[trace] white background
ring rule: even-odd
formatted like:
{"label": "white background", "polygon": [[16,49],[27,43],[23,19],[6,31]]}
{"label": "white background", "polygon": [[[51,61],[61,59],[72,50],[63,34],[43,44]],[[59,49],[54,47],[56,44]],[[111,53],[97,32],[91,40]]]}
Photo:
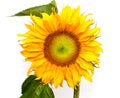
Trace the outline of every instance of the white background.
{"label": "white background", "polygon": [[[120,98],[119,90],[120,88],[120,35],[120,5],[119,0],[56,0],[58,7],[59,11],[61,10],[63,6],[68,5],[72,6],[73,7],[78,7],[76,6],[80,4],[82,12],[91,13],[93,13],[93,17],[95,18],[97,25],[101,27],[101,36],[99,39],[103,45],[102,46],[104,50],[104,52],[101,56],[101,68],[95,70],[95,74],[93,78],[93,82],[91,83],[90,83],[83,78],[81,83],[81,87],[80,98]],[[16,34],[26,32],[27,29],[25,28],[24,23],[29,23],[31,18],[27,17],[8,17],[15,13],[20,11],[26,8],[38,5],[45,4],[51,1],[52,0],[0,0],[0,98],[19,98],[21,91],[21,85],[24,80],[27,76],[26,74],[27,70],[29,67],[29,63],[24,61],[24,59],[19,53],[21,49],[17,41],[19,39]],[[70,87],[69,89],[65,83],[63,88],[59,87],[59,88],[55,90],[55,94],[56,98],[72,98],[73,94],[73,91]]]}

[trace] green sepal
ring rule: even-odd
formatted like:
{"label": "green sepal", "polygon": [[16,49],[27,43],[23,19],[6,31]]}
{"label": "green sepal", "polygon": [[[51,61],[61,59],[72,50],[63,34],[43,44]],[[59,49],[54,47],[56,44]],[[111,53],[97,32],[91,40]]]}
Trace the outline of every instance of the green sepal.
{"label": "green sepal", "polygon": [[90,63],[94,66],[93,67],[98,68],[100,67],[96,66],[96,64],[92,62]]}
{"label": "green sepal", "polygon": [[22,96],[19,98],[55,98],[54,95],[53,91],[52,90],[49,86],[48,84],[44,84],[40,81],[42,80],[36,80],[35,81],[36,77],[32,75],[30,76],[23,82],[22,87]]}
{"label": "green sepal", "polygon": [[52,0],[49,4],[38,6],[29,8],[17,13],[14,15],[12,16],[29,16],[30,14],[40,17],[42,17],[42,13],[46,13],[50,15],[53,11],[53,13],[56,12],[57,14],[58,11],[57,6],[55,0]]}

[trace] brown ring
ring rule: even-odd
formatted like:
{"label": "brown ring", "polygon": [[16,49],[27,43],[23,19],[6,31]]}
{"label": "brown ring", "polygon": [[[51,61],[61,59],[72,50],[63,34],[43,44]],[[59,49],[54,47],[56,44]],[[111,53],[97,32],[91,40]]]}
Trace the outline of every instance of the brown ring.
{"label": "brown ring", "polygon": [[[79,55],[80,48],[80,44],[76,36],[71,33],[70,33],[66,31],[61,31],[63,32],[57,31],[53,33],[48,35],[45,40],[44,47],[44,54],[46,59],[51,63],[59,66],[60,64],[60,66],[69,65],[75,63],[76,60]],[[65,34],[69,36],[74,39],[75,43],[76,43],[77,49],[75,54],[72,59],[71,59],[68,61],[64,63],[62,63],[58,61],[57,61],[54,59],[53,59],[49,50],[49,47],[51,43],[53,38],[56,36],[62,35],[60,34]]]}

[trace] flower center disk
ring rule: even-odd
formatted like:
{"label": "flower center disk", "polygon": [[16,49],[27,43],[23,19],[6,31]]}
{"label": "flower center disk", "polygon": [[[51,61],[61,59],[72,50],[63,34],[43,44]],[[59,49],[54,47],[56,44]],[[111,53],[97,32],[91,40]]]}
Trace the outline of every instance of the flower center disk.
{"label": "flower center disk", "polygon": [[52,63],[58,65],[68,65],[75,62],[76,58],[78,57],[79,51],[79,46],[80,46],[78,41],[76,37],[70,33],[66,32],[67,31],[61,32],[58,31],[54,33],[49,35],[48,36],[45,41],[44,48],[45,46],[44,51],[45,57]]}

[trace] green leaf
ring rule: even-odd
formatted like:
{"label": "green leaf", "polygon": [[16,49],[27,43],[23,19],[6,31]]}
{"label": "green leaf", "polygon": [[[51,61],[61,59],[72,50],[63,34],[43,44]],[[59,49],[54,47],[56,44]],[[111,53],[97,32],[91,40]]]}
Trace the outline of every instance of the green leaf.
{"label": "green leaf", "polygon": [[54,95],[53,91],[52,90],[49,86],[48,84],[44,84],[40,81],[42,80],[35,80],[36,77],[32,75],[30,76],[26,79],[22,85],[22,96],[19,98],[55,98]]}
{"label": "green leaf", "polygon": [[30,76],[26,79],[22,85],[22,93],[24,93],[27,89],[28,86],[31,85],[32,79],[33,81],[36,77],[32,75]]}
{"label": "green leaf", "polygon": [[12,16],[29,16],[30,14],[40,17],[42,17],[42,13],[46,13],[50,15],[52,12],[58,12],[57,6],[55,0],[52,0],[49,4],[38,6],[29,8],[17,13],[14,15]]}

